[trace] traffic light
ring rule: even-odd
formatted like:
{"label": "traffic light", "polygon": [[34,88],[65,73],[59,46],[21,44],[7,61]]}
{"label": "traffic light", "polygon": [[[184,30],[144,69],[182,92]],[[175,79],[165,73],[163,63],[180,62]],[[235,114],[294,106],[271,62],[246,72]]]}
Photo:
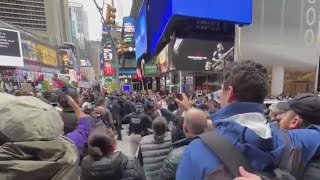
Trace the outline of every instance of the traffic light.
{"label": "traffic light", "polygon": [[111,5],[107,4],[106,19],[107,24],[115,24],[116,12],[116,8],[112,7]]}
{"label": "traffic light", "polygon": [[122,40],[119,48],[118,51],[119,54],[124,54],[127,50],[128,52],[127,44],[123,41]]}

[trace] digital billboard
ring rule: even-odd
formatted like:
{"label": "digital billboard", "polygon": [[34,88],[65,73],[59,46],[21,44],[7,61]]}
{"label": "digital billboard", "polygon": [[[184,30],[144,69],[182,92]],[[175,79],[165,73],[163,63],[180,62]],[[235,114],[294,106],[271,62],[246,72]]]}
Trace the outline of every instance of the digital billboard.
{"label": "digital billboard", "polygon": [[20,66],[20,67],[24,66],[24,63],[23,59],[21,42],[20,37],[20,32],[15,30],[6,29],[0,28],[0,66]]}
{"label": "digital billboard", "polygon": [[143,54],[147,52],[148,45],[147,40],[147,0],[144,0],[144,1],[141,7],[137,18],[135,30],[135,41],[136,55],[136,59],[139,59]]}
{"label": "digital billboard", "polygon": [[[213,22],[221,22],[235,24],[251,24],[252,20],[252,0],[208,0],[199,0],[195,3],[194,1],[176,0],[149,0],[149,22],[157,22],[155,23],[149,24],[149,43],[150,54],[153,55],[157,50],[158,46],[161,41],[163,36],[167,36],[166,31],[174,25],[179,24],[174,20],[185,20],[189,18],[195,19],[199,19],[208,21]],[[185,29],[185,25],[175,26],[175,30],[179,29]],[[194,23],[189,22],[188,25],[192,25]],[[208,26],[206,27],[213,28]],[[168,40],[168,36],[166,39]]]}
{"label": "digital billboard", "polygon": [[132,17],[124,17],[123,20],[123,40],[129,50],[133,51],[135,47],[135,41],[134,37],[135,29],[135,19]]}
{"label": "digital billboard", "polygon": [[196,4],[194,1],[178,0],[172,0],[172,12],[174,15],[187,16],[197,18],[211,19],[219,21],[226,21],[235,23],[240,24],[251,24],[252,20],[252,0],[240,0],[242,1],[236,0],[198,0]]}
{"label": "digital billboard", "polygon": [[158,22],[156,23],[150,23],[148,29],[149,27],[149,40],[150,44],[149,45],[150,53],[152,56],[155,52],[161,38],[172,16],[172,0],[149,0],[149,18],[150,16],[149,22]]}
{"label": "digital billboard", "polygon": [[203,72],[206,71],[211,72],[215,71],[215,72],[223,70],[226,64],[234,61],[234,40],[226,38],[227,39],[222,39],[215,41],[210,41],[194,39],[180,39],[178,38],[171,41],[168,46],[169,52],[169,56],[167,65],[171,70],[192,71],[199,71]]}

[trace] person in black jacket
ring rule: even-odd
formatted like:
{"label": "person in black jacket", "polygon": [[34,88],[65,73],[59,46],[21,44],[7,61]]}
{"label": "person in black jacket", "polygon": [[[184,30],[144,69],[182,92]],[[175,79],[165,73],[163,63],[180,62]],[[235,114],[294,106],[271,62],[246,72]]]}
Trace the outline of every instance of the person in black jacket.
{"label": "person in black jacket", "polygon": [[134,180],[146,180],[144,172],[138,160],[134,157],[129,157],[125,155],[121,152],[115,150],[116,144],[115,138],[113,132],[109,129],[99,127],[93,131],[89,137],[89,142],[88,140],[89,148],[89,155],[84,158],[81,167],[81,180],[104,180],[106,179],[115,180],[129,179]]}
{"label": "person in black jacket", "polygon": [[115,98],[116,97],[111,96],[110,99],[111,100],[110,104],[107,105],[108,108],[111,112],[114,123],[116,127],[118,138],[117,136],[117,140],[122,140],[121,127],[122,129],[121,125],[122,126],[121,120],[120,118],[121,108],[118,102]]}
{"label": "person in black jacket", "polygon": [[148,128],[151,128],[152,123],[152,119],[147,115],[144,113],[143,112],[143,104],[141,103],[137,103],[136,106],[136,112],[126,115],[121,121],[128,121],[129,123],[129,127],[130,143],[131,151],[132,155],[135,155],[138,149],[140,141],[141,141],[143,136],[148,135],[149,131],[148,132]]}

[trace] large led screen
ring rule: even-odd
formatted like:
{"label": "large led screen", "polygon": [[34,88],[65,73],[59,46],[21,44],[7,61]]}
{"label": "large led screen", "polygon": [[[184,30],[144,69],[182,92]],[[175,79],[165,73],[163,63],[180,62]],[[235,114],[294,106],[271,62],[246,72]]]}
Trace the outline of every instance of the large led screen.
{"label": "large led screen", "polygon": [[148,45],[147,40],[147,6],[146,1],[148,0],[144,0],[144,1],[139,12],[138,17],[136,22],[135,35],[135,41],[136,55],[136,59],[139,59],[143,54],[147,52]]}
{"label": "large led screen", "polygon": [[0,66],[14,66],[23,67],[24,65],[21,42],[20,37],[20,32],[15,30],[0,28]]}
{"label": "large led screen", "polygon": [[252,0],[199,0],[195,3],[194,1],[178,0],[172,0],[173,6],[172,5],[173,15],[186,16],[198,18],[210,19],[220,21],[226,21],[235,23],[240,24],[251,24],[252,20]]}
{"label": "large led screen", "polygon": [[124,17],[123,20],[123,32],[124,40],[123,38],[124,43],[128,46],[126,47],[129,48],[129,51],[133,51],[135,47],[134,35],[135,31],[135,19],[131,17]]}
{"label": "large led screen", "polygon": [[169,70],[193,71],[210,72],[215,72],[220,71],[230,62],[234,62],[234,40],[230,39],[223,39],[215,41],[209,41],[194,39],[182,39],[176,38],[178,39],[172,40],[169,44],[169,56],[167,64]]}
{"label": "large led screen", "polygon": [[149,24],[149,43],[150,54],[153,55],[156,51],[162,37],[166,29],[170,23],[170,20],[174,18],[174,17],[195,18],[210,20],[215,20],[221,22],[228,22],[238,24],[251,24],[252,20],[252,0],[200,0],[196,1],[176,0],[149,0],[149,11],[148,9],[149,17],[149,22],[155,22]]}

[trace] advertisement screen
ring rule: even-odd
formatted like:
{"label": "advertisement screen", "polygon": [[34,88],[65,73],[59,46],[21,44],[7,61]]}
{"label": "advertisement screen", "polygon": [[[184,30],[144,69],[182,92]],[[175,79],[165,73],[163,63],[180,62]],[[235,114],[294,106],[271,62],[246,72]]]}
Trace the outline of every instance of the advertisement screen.
{"label": "advertisement screen", "polygon": [[159,44],[164,33],[167,27],[169,27],[169,22],[175,17],[179,17],[179,19],[195,18],[208,20],[220,22],[229,22],[239,24],[251,24],[252,20],[252,0],[198,0],[196,4],[194,1],[178,0],[150,0],[149,5],[149,15],[150,19],[147,21],[154,22],[158,22],[150,24],[149,30],[150,54],[152,55],[156,52],[158,44]]}
{"label": "advertisement screen", "polygon": [[123,87],[123,91],[129,93],[131,92],[131,86],[129,85],[124,85]]}
{"label": "advertisement screen", "polygon": [[171,41],[169,45],[169,56],[168,67],[173,70],[192,71],[200,71],[202,72],[207,71],[221,71],[229,61],[230,62],[234,61],[234,41],[230,40],[211,41],[207,41],[194,39],[180,39],[176,39]]}
{"label": "advertisement screen", "polygon": [[159,44],[161,37],[164,32],[166,27],[170,20],[172,16],[172,0],[150,0],[149,3],[149,13],[150,17],[149,22],[158,22],[156,23],[150,23],[148,29],[149,27],[150,32],[149,33],[149,40],[150,44],[149,46],[150,50],[150,54],[153,55],[155,52],[158,44]]}
{"label": "advertisement screen", "polygon": [[243,24],[250,24],[252,20],[252,0],[240,0],[242,1],[236,0],[198,0],[196,4],[192,1],[180,0],[172,0],[173,14],[176,15],[193,17],[198,18],[212,19],[220,21],[226,21]]}
{"label": "advertisement screen", "polygon": [[107,62],[105,62],[104,65],[104,75],[107,76],[114,76],[115,72],[114,68],[113,68],[111,63]]}
{"label": "advertisement screen", "polygon": [[123,40],[126,45],[126,46],[129,50],[133,51],[135,47],[135,41],[134,37],[135,29],[135,19],[131,17],[124,17],[123,20],[123,28],[124,38]]}
{"label": "advertisement screen", "polygon": [[136,22],[135,33],[135,41],[136,55],[136,59],[139,59],[147,50],[148,45],[147,42],[147,11],[146,0],[144,0],[144,1],[139,12],[138,17]]}
{"label": "advertisement screen", "polygon": [[168,44],[158,55],[156,58],[157,63],[159,68],[160,73],[165,73],[169,71],[170,71],[169,66],[168,48]]}
{"label": "advertisement screen", "polygon": [[21,43],[19,31],[12,30],[0,28],[0,66],[24,66]]}
{"label": "advertisement screen", "polygon": [[146,64],[144,68],[144,75],[146,76],[150,76],[157,75],[158,73],[158,68],[156,64]]}
{"label": "advertisement screen", "polygon": [[130,68],[132,69],[122,69],[122,67],[119,71],[119,75],[133,75],[137,74],[136,69]]}

